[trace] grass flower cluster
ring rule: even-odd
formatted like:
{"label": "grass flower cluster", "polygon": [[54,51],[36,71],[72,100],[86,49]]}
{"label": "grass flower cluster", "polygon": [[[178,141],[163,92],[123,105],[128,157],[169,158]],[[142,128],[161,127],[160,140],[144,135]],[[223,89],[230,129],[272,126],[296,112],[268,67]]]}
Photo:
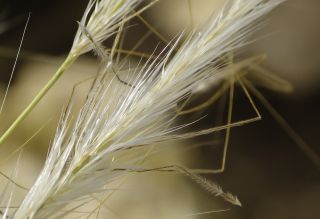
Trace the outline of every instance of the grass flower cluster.
{"label": "grass flower cluster", "polygon": [[[21,204],[11,217],[16,219],[37,218],[64,217],[92,199],[92,194],[110,191],[109,184],[131,173],[154,171],[173,171],[185,174],[209,192],[235,205],[242,205],[237,197],[224,191],[217,185],[207,180],[190,169],[177,164],[160,167],[147,167],[143,165],[148,153],[151,153],[155,144],[172,140],[180,140],[214,132],[214,128],[189,133],[186,128],[191,124],[173,125],[177,115],[176,106],[203,83],[220,79],[228,66],[220,66],[221,60],[236,49],[245,44],[245,39],[255,28],[258,20],[283,1],[281,0],[228,0],[220,12],[212,16],[203,24],[188,34],[181,33],[155,58],[125,70],[113,57],[117,52],[118,44],[117,40],[125,22],[137,14],[133,10],[142,0],[91,0],[79,25],[70,54],[62,66],[14,125],[12,130],[26,116],[64,72],[81,54],[94,50],[102,59],[100,68],[80,112],[75,116],[72,107],[72,98],[59,123],[44,166],[39,176]],[[101,45],[102,41],[116,34],[115,46],[108,53]],[[121,80],[119,75],[125,75]],[[10,206],[10,199],[6,204]],[[73,203],[80,203],[74,207]],[[149,5],[139,11],[146,9]]]}

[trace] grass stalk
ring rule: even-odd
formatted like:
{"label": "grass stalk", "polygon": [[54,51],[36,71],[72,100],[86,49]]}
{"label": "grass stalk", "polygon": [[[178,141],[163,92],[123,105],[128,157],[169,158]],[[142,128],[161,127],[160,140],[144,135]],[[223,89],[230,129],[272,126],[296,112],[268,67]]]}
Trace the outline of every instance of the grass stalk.
{"label": "grass stalk", "polygon": [[52,77],[44,86],[29,104],[10,126],[2,135],[0,138],[0,147],[19,125],[29,114],[36,106],[51,88],[63,74],[74,62],[78,57],[78,55],[73,54],[75,53],[70,53],[63,63],[61,65],[54,75]]}

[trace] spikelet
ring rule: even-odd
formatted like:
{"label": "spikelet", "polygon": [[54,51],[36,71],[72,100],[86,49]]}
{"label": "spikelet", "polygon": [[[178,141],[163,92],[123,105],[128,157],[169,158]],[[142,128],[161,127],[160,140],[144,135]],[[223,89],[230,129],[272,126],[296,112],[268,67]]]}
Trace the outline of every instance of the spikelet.
{"label": "spikelet", "polygon": [[211,194],[221,197],[225,200],[234,205],[241,206],[241,203],[237,197],[228,192],[224,192],[222,188],[218,185],[217,184],[210,181],[205,178],[193,173],[190,171],[185,170],[184,173],[194,181],[200,185],[200,186]]}
{"label": "spikelet", "polygon": [[[82,18],[81,22],[79,22],[79,27],[75,37],[71,51],[71,54],[80,55],[89,51],[92,50],[92,46],[91,41],[95,41],[99,44],[114,34],[120,26],[123,21],[123,18],[131,13],[132,11],[142,0],[90,0]],[[82,30],[85,29],[90,33],[90,37]]]}
{"label": "spikelet", "polygon": [[[35,183],[16,212],[14,218],[20,219],[29,218],[47,218],[53,215],[57,217],[66,214],[60,211],[69,204],[77,201],[90,199],[90,195],[108,190],[108,184],[127,174],[132,167],[138,165],[145,158],[143,154],[135,153],[135,149],[147,148],[156,143],[170,140],[186,138],[212,132],[210,129],[201,132],[187,133],[183,130],[188,124],[172,128],[172,123],[174,119],[174,110],[178,102],[194,89],[207,79],[217,77],[220,71],[211,67],[217,64],[216,60],[235,48],[239,47],[247,35],[252,29],[252,24],[281,2],[281,0],[229,0],[219,15],[210,19],[199,29],[190,35],[182,42],[182,35],[168,47],[168,51],[163,58],[158,57],[155,61],[150,60],[141,67],[128,70],[134,76],[126,78],[132,87],[121,83],[116,76],[121,71],[114,68],[113,63],[103,66],[93,84],[86,101],[75,121],[71,123],[71,108],[67,108],[60,122],[43,169]],[[189,177],[197,182],[210,192],[238,205],[241,205],[237,198],[228,193],[224,193],[221,188],[199,176],[189,173]],[[78,32],[81,48],[85,51],[91,47],[87,38]],[[86,28],[94,37],[91,41],[99,41],[105,31],[95,33],[88,24]],[[179,43],[182,43],[177,53],[173,54]]]}

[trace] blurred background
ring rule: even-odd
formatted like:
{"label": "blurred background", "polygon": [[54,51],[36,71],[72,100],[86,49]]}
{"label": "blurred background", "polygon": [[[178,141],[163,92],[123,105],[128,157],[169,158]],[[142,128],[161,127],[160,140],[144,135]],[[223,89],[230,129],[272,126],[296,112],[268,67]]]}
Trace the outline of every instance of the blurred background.
{"label": "blurred background", "polygon": [[[256,99],[254,99],[264,119],[255,123],[232,129],[225,172],[208,178],[218,183],[226,190],[238,195],[244,207],[239,208],[231,206],[205,192],[190,180],[168,174],[145,174],[134,177],[127,182],[130,192],[117,194],[108,204],[105,214],[110,218],[216,218],[229,219],[300,218],[313,219],[320,218],[320,171],[288,135],[266,108]],[[290,125],[308,144],[316,154],[320,156],[319,138],[320,108],[320,16],[318,12],[320,2],[316,0],[289,0],[271,13],[253,37],[255,41],[240,52],[242,59],[266,53],[267,59],[263,63],[264,68],[291,83],[293,87],[293,92],[277,92],[261,86],[257,88]],[[71,47],[77,25],[87,4],[87,0],[52,1],[40,0],[1,0],[0,5],[0,62],[1,98],[8,83],[25,23],[29,12],[31,16],[23,44],[21,53],[4,109],[0,117],[0,128],[1,134],[56,70]],[[38,130],[43,127],[40,133],[30,141],[22,156],[19,183],[30,187],[41,169],[60,114],[75,83],[96,73],[97,62],[93,56],[87,55],[79,60],[62,78],[4,146],[0,146],[0,160],[5,160],[8,154],[21,145]],[[178,0],[161,0],[156,5],[141,15],[168,40],[180,32],[204,21],[207,17],[221,6],[222,0]],[[175,148],[183,147],[183,144],[204,144],[195,152],[171,155],[176,159],[185,161],[194,167],[218,168],[221,161],[224,132],[187,142],[179,143]],[[234,119],[250,118],[254,115],[240,88],[236,86],[235,95]],[[124,47],[130,49],[149,29],[138,19],[134,19],[131,23],[133,27],[127,33]],[[215,104],[200,113],[209,115],[203,123],[203,127],[216,125],[216,120],[224,117],[224,112],[221,117]],[[157,45],[164,46],[156,35],[150,35],[138,50],[150,54]],[[216,88],[208,86],[197,95],[200,102],[210,97]],[[4,164],[0,163],[0,170],[9,175],[12,167],[17,162],[14,158]],[[192,215],[198,212],[206,212],[228,210],[207,214]],[[78,92],[79,100],[85,95],[81,88]],[[193,120],[192,115],[182,118]],[[107,47],[111,45],[111,40],[106,42]],[[24,193],[20,193],[18,199],[23,197]]]}

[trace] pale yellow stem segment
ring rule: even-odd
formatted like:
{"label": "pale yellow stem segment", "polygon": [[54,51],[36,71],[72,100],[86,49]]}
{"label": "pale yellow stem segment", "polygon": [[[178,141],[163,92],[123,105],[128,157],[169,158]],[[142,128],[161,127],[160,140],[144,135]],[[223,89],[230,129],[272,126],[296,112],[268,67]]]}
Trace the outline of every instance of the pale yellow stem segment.
{"label": "pale yellow stem segment", "polygon": [[50,89],[57,81],[63,74],[74,62],[78,57],[78,55],[73,54],[69,54],[68,56],[56,72],[52,77],[39,92],[30,103],[11,125],[4,133],[0,138],[0,145],[10,136],[17,127],[28,115],[35,107],[46,94]]}

